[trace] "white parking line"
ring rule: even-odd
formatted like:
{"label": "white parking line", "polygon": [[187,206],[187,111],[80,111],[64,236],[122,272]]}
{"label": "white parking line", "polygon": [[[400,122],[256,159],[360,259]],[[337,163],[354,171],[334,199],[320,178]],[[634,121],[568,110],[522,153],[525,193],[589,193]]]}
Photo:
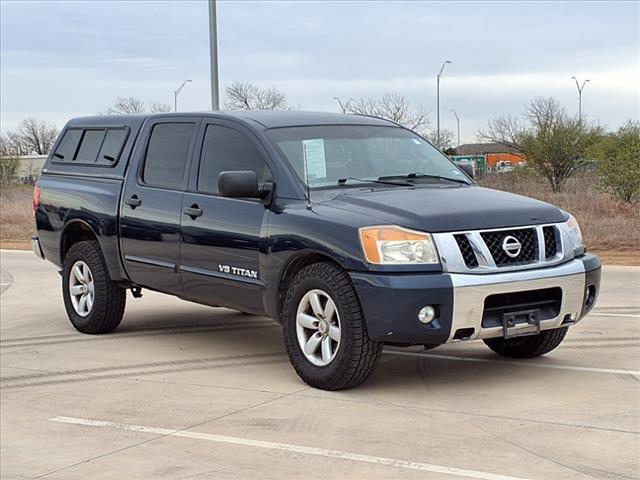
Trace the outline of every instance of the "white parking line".
{"label": "white parking line", "polygon": [[636,314],[622,314],[616,313],[592,312],[588,315],[591,316],[604,316],[621,317],[625,317],[640,318],[640,315]]}
{"label": "white parking line", "polygon": [[250,439],[182,430],[177,431],[169,429],[117,423],[96,420],[59,416],[49,419],[55,422],[95,427],[110,428],[120,430],[194,439],[242,446],[285,451],[299,454],[303,454],[361,462],[419,471],[430,472],[482,480],[527,480],[522,478],[479,471],[462,469],[426,463],[414,462],[398,459],[360,454],[299,445]]}
{"label": "white parking line", "polygon": [[535,363],[523,361],[520,362],[516,361],[496,360],[448,355],[413,352],[391,351],[385,349],[384,354],[413,357],[422,357],[449,360],[482,363],[488,363],[514,365],[526,367],[542,368],[589,372],[600,373],[621,374],[626,375],[640,375],[640,371],[634,370],[616,369],[574,366],[566,365],[549,364]]}

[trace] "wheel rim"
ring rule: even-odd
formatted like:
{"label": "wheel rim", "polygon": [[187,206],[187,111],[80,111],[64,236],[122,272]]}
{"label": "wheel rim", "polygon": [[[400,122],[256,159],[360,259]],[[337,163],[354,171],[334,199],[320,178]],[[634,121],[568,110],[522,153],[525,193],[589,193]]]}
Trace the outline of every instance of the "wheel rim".
{"label": "wheel rim", "polygon": [[335,303],[327,293],[317,288],[306,293],[300,301],[296,316],[296,324],[297,336],[300,348],[307,359],[313,364],[319,366],[325,366],[332,362],[338,351],[341,339],[341,329],[340,318]]}
{"label": "wheel rim", "polygon": [[83,261],[80,260],[75,262],[71,269],[69,276],[69,293],[72,305],[76,313],[85,318],[91,312],[94,302],[95,295],[93,278],[92,273],[88,265]]}

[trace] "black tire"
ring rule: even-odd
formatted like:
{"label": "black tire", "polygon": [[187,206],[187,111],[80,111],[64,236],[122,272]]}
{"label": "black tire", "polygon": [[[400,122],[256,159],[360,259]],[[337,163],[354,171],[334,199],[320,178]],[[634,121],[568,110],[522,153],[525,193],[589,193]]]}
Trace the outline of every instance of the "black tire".
{"label": "black tire", "polygon": [[555,329],[542,331],[539,335],[511,338],[513,339],[495,338],[484,340],[485,344],[496,353],[502,356],[516,358],[532,358],[541,356],[553,350],[561,344],[568,331],[568,327],[564,327]]}
{"label": "black tire", "polygon": [[[72,245],[66,255],[63,266],[62,281],[64,304],[69,319],[74,328],[83,333],[92,334],[98,334],[110,332],[117,328],[122,319],[126,302],[126,291],[111,280],[101,249],[96,241],[83,241]],[[71,269],[77,261],[82,261],[89,267],[94,287],[94,303],[86,317],[79,315],[74,308],[71,298],[70,289],[70,277]]]}
{"label": "black tire", "polygon": [[[352,388],[364,382],[372,372],[381,355],[383,343],[369,339],[363,313],[356,293],[347,274],[335,265],[323,262],[309,265],[296,274],[286,287],[282,321],[285,344],[290,361],[300,378],[312,387],[333,391]],[[340,320],[341,333],[340,344],[333,360],[327,366],[317,366],[310,362],[303,353],[297,338],[296,317],[298,306],[304,295],[312,289],[320,289],[327,293],[335,303]]]}

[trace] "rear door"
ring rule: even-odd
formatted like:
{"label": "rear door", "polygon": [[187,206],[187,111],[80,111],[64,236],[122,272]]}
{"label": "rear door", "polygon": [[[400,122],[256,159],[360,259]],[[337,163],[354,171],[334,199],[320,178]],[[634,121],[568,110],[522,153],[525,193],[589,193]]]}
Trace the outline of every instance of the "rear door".
{"label": "rear door", "polygon": [[219,195],[217,181],[219,172],[238,170],[256,170],[259,182],[273,181],[272,171],[269,166],[266,153],[250,131],[234,123],[221,120],[205,120],[193,164],[190,191],[186,192],[183,199],[181,263],[184,296],[204,303],[236,307],[242,310],[257,313],[262,310],[263,265],[266,260],[268,208],[259,199],[241,198],[226,198]]}
{"label": "rear door", "polygon": [[187,117],[171,117],[151,121],[143,129],[123,191],[121,206],[120,240],[125,267],[132,281],[142,286],[169,293],[178,294],[182,292],[181,280],[178,271],[180,244],[180,223],[182,212],[182,199],[187,182],[189,163],[200,120]]}

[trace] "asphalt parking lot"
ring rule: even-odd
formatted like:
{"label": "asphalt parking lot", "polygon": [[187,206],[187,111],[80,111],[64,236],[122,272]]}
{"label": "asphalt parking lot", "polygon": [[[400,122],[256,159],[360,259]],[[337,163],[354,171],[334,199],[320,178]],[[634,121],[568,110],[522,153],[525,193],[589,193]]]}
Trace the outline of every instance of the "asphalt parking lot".
{"label": "asphalt parking lot", "polygon": [[165,479],[402,478],[545,479],[640,478],[640,267],[605,267],[602,291],[597,309],[572,330],[561,347],[544,358],[514,362],[497,357],[481,343],[457,344],[425,352],[417,350],[387,351],[370,381],[351,391],[332,393],[312,389],[298,380],[285,355],[280,328],[269,319],[191,304],[149,291],[139,301],[129,297],[124,322],[114,334],[92,337],[75,332],[65,317],[56,267],[24,251],[1,251],[1,473],[3,479]]}

